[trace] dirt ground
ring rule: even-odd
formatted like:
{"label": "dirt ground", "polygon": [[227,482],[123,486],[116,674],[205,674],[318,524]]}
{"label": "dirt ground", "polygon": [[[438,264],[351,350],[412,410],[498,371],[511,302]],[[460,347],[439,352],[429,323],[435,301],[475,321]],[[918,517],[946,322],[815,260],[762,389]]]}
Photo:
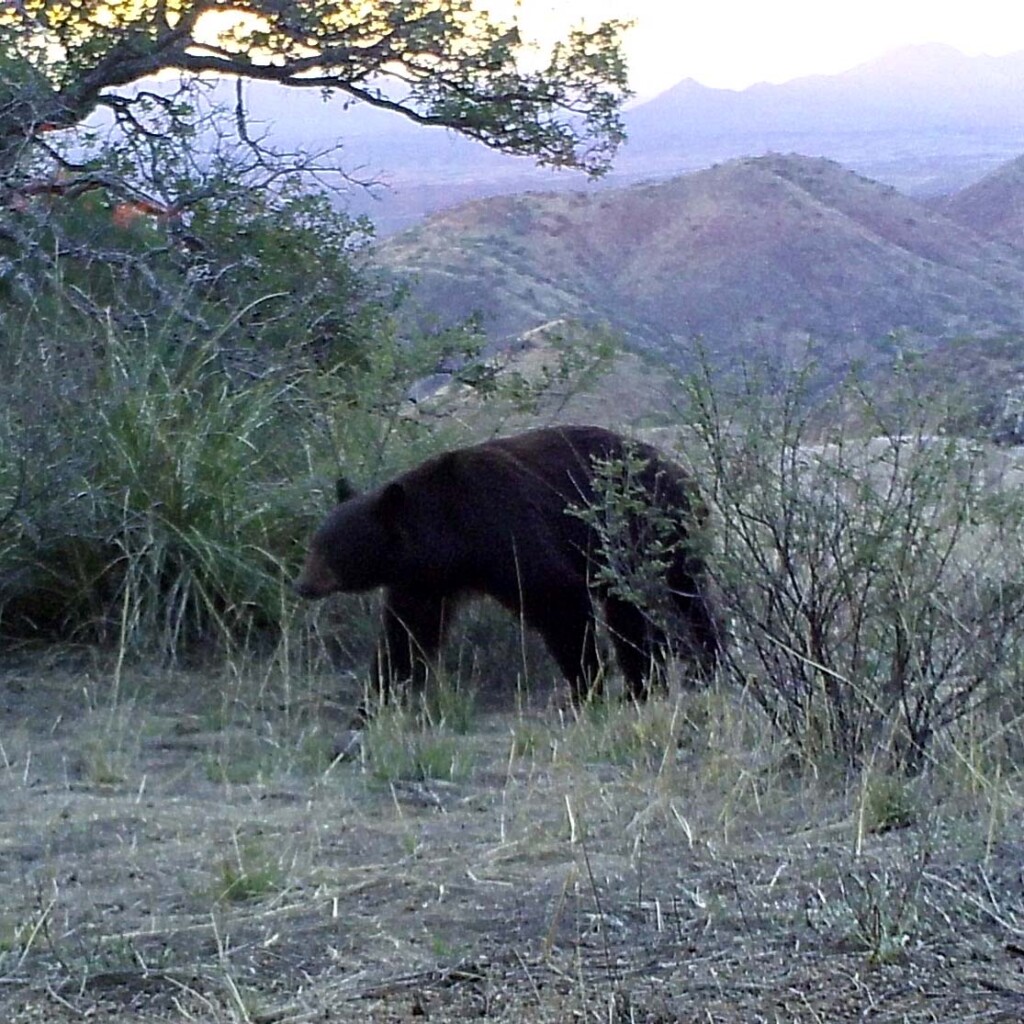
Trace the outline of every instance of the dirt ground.
{"label": "dirt ground", "polygon": [[398,1022],[482,1019],[521,1022],[1024,1022],[1024,790],[1018,778],[966,764],[960,773],[935,771],[897,793],[901,813],[868,821],[865,778],[827,778],[798,770],[727,701],[683,696],[571,719],[543,700],[479,712],[466,733],[412,737],[422,764],[447,765],[447,771],[408,770],[382,739],[374,759],[333,760],[343,721],[324,698],[330,684],[226,673],[146,674],[22,661],[0,668],[0,1021]]}

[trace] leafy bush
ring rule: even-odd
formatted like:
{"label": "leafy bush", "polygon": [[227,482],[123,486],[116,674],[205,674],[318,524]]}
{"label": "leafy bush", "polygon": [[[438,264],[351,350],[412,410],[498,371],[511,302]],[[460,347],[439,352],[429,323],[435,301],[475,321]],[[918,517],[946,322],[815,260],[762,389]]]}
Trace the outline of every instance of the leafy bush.
{"label": "leafy bush", "polygon": [[206,634],[214,624],[230,633],[245,620],[252,626],[279,618],[280,581],[296,531],[310,512],[295,505],[303,498],[280,485],[294,474],[295,461],[284,442],[292,422],[287,413],[289,386],[273,376],[233,387],[212,344],[165,357],[152,348],[130,344],[112,331],[91,363],[92,381],[57,400],[54,379],[24,363],[21,385],[46,412],[45,416],[8,418],[1,442],[9,466],[16,461],[28,481],[7,526],[2,619],[8,630],[42,630],[84,639],[121,631],[127,640],[145,635],[172,650],[180,639]]}
{"label": "leafy bush", "polygon": [[[444,367],[489,400],[503,389],[525,404],[535,393],[526,380],[496,387],[474,324],[413,333],[395,315],[405,296],[369,268],[370,224],[341,213],[343,194],[357,182],[340,168],[338,150],[280,152],[248,113],[243,84],[253,39],[232,38],[241,76],[228,110],[221,83],[194,75],[151,77],[154,67],[138,47],[160,54],[165,71],[195,61],[178,24],[153,48],[152,19],[135,9],[98,20],[93,10],[49,19],[46,4],[0,17],[0,396],[0,637],[115,641],[175,656],[200,641],[236,642],[281,631],[293,613],[284,586],[340,469],[365,485],[420,458],[465,432],[433,402],[430,414],[410,415],[409,388]],[[447,72],[419,74],[419,87],[402,102],[366,91],[365,101],[417,119],[429,108],[437,118],[498,148],[601,172],[622,135],[617,113],[624,81],[615,22],[556,45],[539,93],[535,76],[511,75],[516,36],[486,19],[441,18],[425,43],[421,18],[404,19],[369,5],[362,27],[389,40],[388,66],[430,50],[445,61]],[[501,59],[468,90],[446,76],[471,67],[473,49],[493,56],[498,41]],[[347,89],[365,78],[364,51],[322,69]],[[275,12],[282,53],[326,17],[302,27]],[[573,101],[549,88],[552,79],[569,83]],[[297,87],[311,82],[281,68],[281,80]],[[564,57],[585,52],[585,72]]]}
{"label": "leafy bush", "polygon": [[[690,382],[696,462],[703,463],[718,522],[717,577],[735,634],[728,656],[731,673],[743,680],[772,721],[807,757],[834,756],[854,765],[876,758],[895,768],[916,772],[924,765],[936,735],[980,705],[1019,685],[1024,649],[1024,569],[1018,525],[1024,511],[1013,493],[986,485],[985,450],[976,444],[932,432],[949,414],[918,388],[912,374],[898,375],[900,396],[882,413],[853,382],[824,407],[805,388],[806,375],[771,381],[749,375],[736,382],[717,379],[706,368]],[[824,437],[815,424],[833,423]]]}
{"label": "leafy bush", "polygon": [[[321,497],[342,466],[364,483],[438,442],[445,431],[406,415],[406,390],[450,351],[473,351],[472,333],[458,329],[421,338],[399,336],[394,313],[402,294],[370,272],[362,256],[369,228],[337,212],[296,154],[290,162],[257,145],[230,145],[215,110],[200,111],[201,85],[194,83],[165,98],[147,97],[161,132],[122,131],[115,145],[78,136],[74,155],[82,186],[67,190],[50,165],[73,155],[59,138],[46,153],[26,151],[18,203],[0,209],[0,613],[0,636],[111,641],[178,654],[199,640],[236,641],[281,629],[294,608],[284,589],[312,526],[331,502]],[[136,194],[165,198],[164,207],[132,203]],[[203,161],[185,142],[204,132]]]}
{"label": "leafy bush", "polygon": [[[342,471],[360,485],[372,484],[464,435],[459,421],[444,414],[444,399],[432,400],[430,413],[414,414],[409,386],[454,357],[470,371],[480,350],[470,325],[419,337],[401,336],[393,312],[397,297],[340,250],[335,252],[336,312],[346,331],[312,344],[311,312],[329,299],[326,285],[305,303],[293,286],[278,319],[261,322],[253,279],[214,300],[184,277],[151,308],[136,293],[98,315],[110,284],[107,267],[92,275],[72,257],[72,282],[56,267],[22,262],[21,272],[38,287],[6,310],[0,372],[0,636],[112,641],[177,655],[199,641],[235,642],[280,631],[296,607],[285,591],[315,522],[330,505],[334,478]],[[266,281],[317,261],[324,250],[317,240],[334,221],[296,230],[268,209],[259,230],[266,236],[252,278]],[[500,401],[506,389],[487,377],[486,401]],[[290,239],[290,247],[274,249],[273,234]],[[73,222],[83,211],[74,207],[65,213]]]}

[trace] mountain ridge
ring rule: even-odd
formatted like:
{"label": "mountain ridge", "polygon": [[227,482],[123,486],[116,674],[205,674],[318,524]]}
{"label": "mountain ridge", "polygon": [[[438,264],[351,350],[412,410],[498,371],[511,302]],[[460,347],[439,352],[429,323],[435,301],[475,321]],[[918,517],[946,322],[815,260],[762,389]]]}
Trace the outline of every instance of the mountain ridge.
{"label": "mountain ridge", "polygon": [[[709,88],[689,79],[623,112],[629,136],[605,182],[588,182],[581,174],[538,169],[524,159],[504,156],[450,132],[413,125],[397,115],[359,104],[345,106],[339,97],[325,104],[318,95],[257,82],[246,85],[252,119],[265,122],[273,141],[283,146],[317,148],[342,140],[355,178],[389,181],[391,188],[377,188],[372,196],[354,188],[348,199],[352,212],[370,215],[383,236],[409,226],[423,215],[475,197],[526,190],[575,190],[589,193],[646,180],[661,180],[737,157],[792,151],[835,159],[861,173],[915,195],[930,196],[962,188],[1024,150],[1024,52],[995,58],[966,56],[950,47],[906,47],[836,75],[811,76],[776,85],[761,83],[741,91]],[[233,94],[225,88],[225,100],[233,105]]]}
{"label": "mountain ridge", "polygon": [[935,199],[931,205],[947,217],[988,237],[1016,246],[1024,245],[1024,156],[1000,166],[972,185],[952,195]]}
{"label": "mountain ridge", "polygon": [[633,144],[647,145],[665,129],[691,138],[728,132],[748,134],[789,131],[830,135],[864,131],[926,130],[959,126],[971,130],[998,126],[1019,135],[1023,122],[1018,112],[1024,102],[1024,51],[999,57],[969,57],[949,46],[932,44],[898,49],[839,74],[807,76],[778,84],[760,83],[743,90],[718,90],[688,80],[629,110],[628,119]]}
{"label": "mountain ridge", "polygon": [[630,347],[683,366],[696,337],[723,362],[761,352],[793,360],[813,350],[833,374],[857,360],[876,364],[900,344],[929,348],[966,334],[986,339],[1024,330],[1024,252],[963,222],[824,158],[774,154],[728,162],[666,181],[591,194],[542,193],[481,199],[429,217],[421,226],[382,242],[377,250],[382,265],[412,282],[413,296],[430,317],[457,318],[482,310],[494,344],[557,316],[609,324],[623,333]]}

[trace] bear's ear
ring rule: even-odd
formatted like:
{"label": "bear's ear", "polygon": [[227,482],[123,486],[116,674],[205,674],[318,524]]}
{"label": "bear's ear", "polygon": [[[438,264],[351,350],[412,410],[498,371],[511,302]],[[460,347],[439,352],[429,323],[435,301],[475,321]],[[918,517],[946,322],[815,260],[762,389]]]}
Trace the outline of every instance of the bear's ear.
{"label": "bear's ear", "polygon": [[341,504],[356,496],[358,492],[354,486],[344,477],[339,477],[336,482],[335,487],[335,494],[337,503]]}
{"label": "bear's ear", "polygon": [[377,513],[383,523],[391,529],[396,529],[407,498],[406,491],[403,485],[397,482],[392,482],[385,487],[377,501]]}

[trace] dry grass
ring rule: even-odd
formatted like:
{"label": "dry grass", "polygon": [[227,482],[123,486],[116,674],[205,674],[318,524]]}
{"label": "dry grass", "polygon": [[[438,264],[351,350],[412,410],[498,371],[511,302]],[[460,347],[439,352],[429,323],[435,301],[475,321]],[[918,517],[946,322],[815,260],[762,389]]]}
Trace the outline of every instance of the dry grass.
{"label": "dry grass", "polygon": [[[43,670],[22,664],[3,673],[0,730],[0,1016],[7,1021],[69,1021],[108,1016],[121,1021],[281,1022],[434,1020],[563,1021],[1016,1021],[1024,1011],[1024,906],[1019,879],[1024,789],[1012,759],[1022,740],[1019,720],[975,721],[944,741],[939,763],[910,784],[874,776],[838,777],[827,765],[802,762],[768,732],[741,693],[674,693],[641,709],[611,703],[570,715],[539,693],[475,715],[465,733],[407,722],[362,759],[339,761],[331,755],[342,724],[331,705],[335,680],[290,678],[251,667],[207,675],[123,673],[116,688],[100,666]],[[439,743],[462,767],[448,773],[401,770],[406,752]]]}

